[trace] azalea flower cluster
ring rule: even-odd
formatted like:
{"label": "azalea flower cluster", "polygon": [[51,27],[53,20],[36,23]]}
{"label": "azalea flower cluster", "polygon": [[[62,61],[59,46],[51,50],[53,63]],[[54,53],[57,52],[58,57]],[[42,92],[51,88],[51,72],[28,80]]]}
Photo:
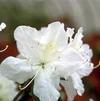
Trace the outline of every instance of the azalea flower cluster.
{"label": "azalea flower cluster", "polygon": [[79,28],[78,32],[75,34],[73,28],[67,28],[67,30],[64,29],[64,24],[59,22],[54,22],[50,24],[49,23],[48,27],[44,27],[39,30],[36,29],[28,26],[20,26],[15,29],[14,34],[14,38],[15,38],[19,54],[16,58],[11,56],[7,58],[1,63],[0,68],[0,73],[4,76],[17,83],[22,84],[26,81],[30,79],[32,79],[31,80],[27,86],[25,87],[20,86],[20,90],[24,90],[34,79],[33,92],[37,97],[39,97],[40,101],[57,101],[60,96],[59,89],[60,91],[60,84],[64,86],[65,89],[68,96],[68,101],[72,101],[74,97],[76,94],[81,95],[84,93],[84,86],[81,79],[85,76],[87,76],[92,72],[93,68],[93,64],[91,63],[92,51],[89,47],[88,44],[84,44],[82,40],[83,36],[83,29]]}

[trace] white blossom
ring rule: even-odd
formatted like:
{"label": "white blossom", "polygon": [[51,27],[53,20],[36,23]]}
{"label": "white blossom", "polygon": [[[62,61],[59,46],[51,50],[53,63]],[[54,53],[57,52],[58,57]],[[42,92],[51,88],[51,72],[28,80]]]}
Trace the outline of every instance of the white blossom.
{"label": "white blossom", "polygon": [[[4,75],[6,77],[12,80],[21,84],[28,80],[32,78],[34,80],[33,91],[36,96],[38,96],[41,101],[57,101],[60,95],[59,91],[60,85],[59,87],[60,82],[65,88],[66,92],[68,95],[68,101],[72,100],[73,99],[77,92],[79,95],[82,95],[84,91],[84,86],[82,82],[81,78],[90,74],[93,69],[93,65],[91,62],[92,52],[88,45],[87,44],[83,44],[82,39],[83,35],[82,32],[82,28],[79,29],[74,38],[73,39],[74,29],[68,28],[67,32],[64,29],[64,24],[59,22],[55,22],[50,24],[49,23],[48,27],[41,28],[39,31],[34,28],[27,26],[20,26],[16,29],[14,33],[14,37],[16,41],[18,50],[19,52],[19,56],[15,58],[11,56],[7,58],[1,63],[0,68],[0,73]],[[63,80],[60,79],[63,78]]]}

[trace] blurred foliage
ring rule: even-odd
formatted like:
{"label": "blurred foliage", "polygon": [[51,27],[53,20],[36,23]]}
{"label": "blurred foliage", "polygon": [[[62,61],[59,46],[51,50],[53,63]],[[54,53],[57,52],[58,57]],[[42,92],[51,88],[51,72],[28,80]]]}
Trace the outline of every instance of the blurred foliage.
{"label": "blurred foliage", "polygon": [[45,5],[43,2],[39,2],[35,3],[35,6],[33,1],[33,10],[31,9],[30,11],[23,8],[22,8],[20,3],[13,0],[9,0],[9,1],[5,3],[6,2],[0,1],[0,21],[5,21],[5,23],[9,24],[8,27],[13,28],[18,27],[16,26],[21,25],[23,24],[33,26],[37,28],[40,28],[42,25],[43,24],[48,22],[49,18],[49,16],[45,13],[44,6],[45,8],[44,4]]}

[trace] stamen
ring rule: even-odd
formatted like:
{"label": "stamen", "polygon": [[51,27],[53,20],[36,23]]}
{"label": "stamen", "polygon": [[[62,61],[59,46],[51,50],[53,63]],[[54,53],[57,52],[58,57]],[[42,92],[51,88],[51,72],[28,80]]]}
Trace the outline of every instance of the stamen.
{"label": "stamen", "polygon": [[34,77],[30,80],[28,84],[23,87],[21,87],[23,86],[19,84],[18,87],[20,91],[21,89],[21,91],[25,89],[31,84],[38,74],[39,74],[40,70],[38,70]]}
{"label": "stamen", "polygon": [[100,60],[99,63],[93,68],[98,68],[100,65]]}
{"label": "stamen", "polygon": [[6,47],[2,50],[0,50],[0,52],[3,52],[7,50],[8,49],[8,45],[6,45]]}

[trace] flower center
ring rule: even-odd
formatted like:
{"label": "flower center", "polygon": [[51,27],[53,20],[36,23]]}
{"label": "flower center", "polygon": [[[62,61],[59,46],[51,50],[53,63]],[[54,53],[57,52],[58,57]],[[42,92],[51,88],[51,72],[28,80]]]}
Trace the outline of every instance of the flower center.
{"label": "flower center", "polygon": [[40,56],[40,60],[39,65],[43,67],[41,68],[44,68],[46,64],[51,62],[52,61],[53,61],[54,56],[57,49],[56,48],[56,44],[52,42],[49,43],[44,47],[42,55]]}
{"label": "flower center", "polygon": [[45,64],[47,63],[41,62],[37,65],[40,66],[43,68],[45,68]]}
{"label": "flower center", "polygon": [[47,57],[53,54],[56,50],[56,44],[52,42],[51,42],[47,44],[44,50],[44,55]]}

